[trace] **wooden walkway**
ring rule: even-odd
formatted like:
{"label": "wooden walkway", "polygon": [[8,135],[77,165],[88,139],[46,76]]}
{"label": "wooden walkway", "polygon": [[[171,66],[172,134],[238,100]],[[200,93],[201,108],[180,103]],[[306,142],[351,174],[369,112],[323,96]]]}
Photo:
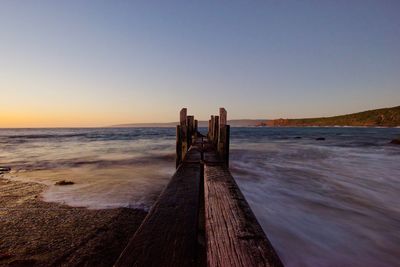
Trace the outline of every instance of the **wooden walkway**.
{"label": "wooden walkway", "polygon": [[180,123],[177,127],[177,169],[171,180],[160,196],[118,260],[114,266],[212,266],[283,266],[278,256],[271,245],[235,181],[229,170],[229,135],[230,129],[227,123],[225,109],[221,108],[219,116],[213,116],[209,122],[209,129],[207,138],[202,137],[197,130],[197,123],[192,116],[187,116],[185,108],[181,110]]}

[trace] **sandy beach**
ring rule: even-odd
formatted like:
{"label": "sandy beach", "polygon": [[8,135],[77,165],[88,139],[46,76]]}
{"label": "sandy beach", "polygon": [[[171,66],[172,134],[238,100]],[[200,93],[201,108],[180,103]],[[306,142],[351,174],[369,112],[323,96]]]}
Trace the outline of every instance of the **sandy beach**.
{"label": "sandy beach", "polygon": [[47,187],[41,184],[20,182],[7,180],[0,177],[0,266],[112,266],[146,215],[146,211],[124,208],[96,210],[72,207],[63,204],[44,202],[41,198],[41,194]]}

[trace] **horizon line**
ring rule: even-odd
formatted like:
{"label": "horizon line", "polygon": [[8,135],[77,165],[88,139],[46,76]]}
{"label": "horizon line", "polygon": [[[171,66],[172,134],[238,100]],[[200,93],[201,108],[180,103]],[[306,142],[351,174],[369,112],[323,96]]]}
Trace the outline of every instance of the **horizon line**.
{"label": "horizon line", "polygon": [[[124,128],[135,127],[134,125],[140,125],[163,124],[172,124],[179,123],[178,119],[177,121],[170,122],[172,121],[166,122],[140,122],[122,123],[109,125],[97,126],[43,126],[31,127],[33,126],[27,127],[20,126],[14,127],[0,127],[0,129],[51,129],[58,128],[62,129],[85,128],[117,128],[119,127]],[[364,110],[362,111],[345,114],[328,116],[320,117],[315,117],[293,118],[287,118],[265,119],[230,119],[227,121],[267,121],[281,119],[312,119],[327,118],[341,116],[351,115],[365,112],[381,110],[387,109],[398,108],[400,107],[400,105],[396,105],[396,106],[380,108]],[[200,122],[206,122],[209,120],[197,120]],[[157,127],[164,128],[168,128],[168,126],[159,126]],[[132,125],[134,126],[122,126],[124,125]]]}

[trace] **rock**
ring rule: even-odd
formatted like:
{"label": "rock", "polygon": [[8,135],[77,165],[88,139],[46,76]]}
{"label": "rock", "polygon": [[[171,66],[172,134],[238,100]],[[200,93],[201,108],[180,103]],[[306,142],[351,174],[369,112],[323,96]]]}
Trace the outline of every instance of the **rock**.
{"label": "rock", "polygon": [[394,139],[390,142],[391,144],[400,145],[400,138],[396,138],[398,139]]}
{"label": "rock", "polygon": [[302,137],[301,136],[298,136],[294,137],[294,139],[302,139]]}
{"label": "rock", "polygon": [[61,185],[59,186],[66,185],[72,185],[75,183],[71,181],[62,180],[57,182],[56,181],[55,185]]}
{"label": "rock", "polygon": [[0,166],[0,172],[7,172],[11,171],[11,168],[9,167]]}
{"label": "rock", "polygon": [[316,138],[315,140],[320,141],[327,140],[323,137],[318,137],[320,138]]}

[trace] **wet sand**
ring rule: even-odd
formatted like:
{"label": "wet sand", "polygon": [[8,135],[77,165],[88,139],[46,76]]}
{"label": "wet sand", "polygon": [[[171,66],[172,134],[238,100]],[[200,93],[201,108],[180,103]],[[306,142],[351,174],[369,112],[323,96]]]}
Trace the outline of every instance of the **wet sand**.
{"label": "wet sand", "polygon": [[41,184],[20,182],[2,179],[0,174],[0,266],[112,266],[146,215],[146,211],[124,208],[96,210],[82,208],[70,207],[63,204],[44,202],[40,196],[46,186]]}

